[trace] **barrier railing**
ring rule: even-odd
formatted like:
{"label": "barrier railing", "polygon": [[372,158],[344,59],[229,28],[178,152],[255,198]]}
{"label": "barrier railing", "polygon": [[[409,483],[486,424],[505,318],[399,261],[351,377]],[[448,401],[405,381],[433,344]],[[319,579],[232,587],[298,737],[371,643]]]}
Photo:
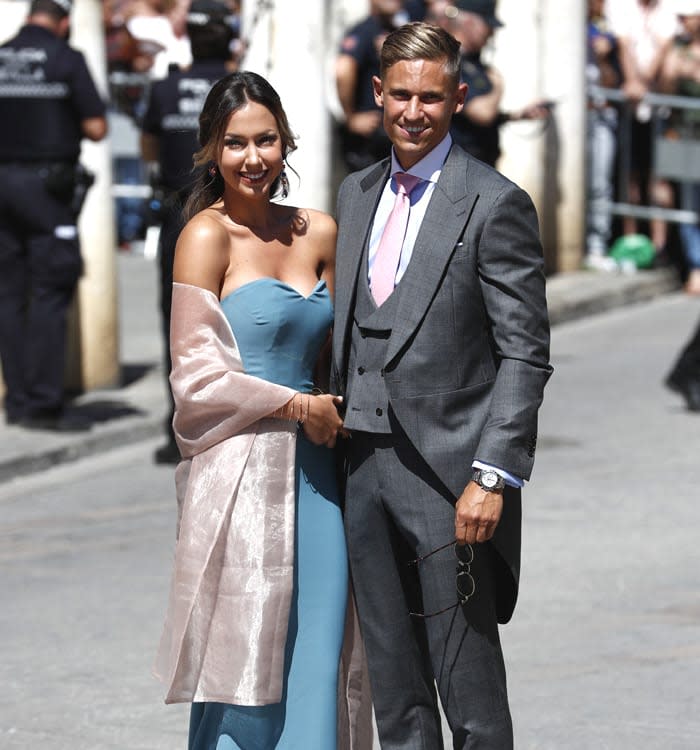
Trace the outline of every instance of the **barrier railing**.
{"label": "barrier railing", "polygon": [[671,208],[654,205],[637,205],[629,202],[628,186],[634,156],[631,152],[631,126],[635,105],[629,103],[621,90],[604,88],[592,85],[587,90],[589,101],[607,101],[619,104],[618,145],[618,199],[607,206],[613,215],[645,219],[659,219],[677,223],[696,224],[700,219],[700,215],[693,209],[692,186],[700,182],[700,140],[685,135],[682,130],[671,130],[670,125],[673,121],[671,115],[674,110],[700,111],[700,98],[652,93],[647,94],[641,102],[650,108],[650,121],[653,135],[652,142],[651,166],[652,178],[669,180],[679,185],[679,208]]}

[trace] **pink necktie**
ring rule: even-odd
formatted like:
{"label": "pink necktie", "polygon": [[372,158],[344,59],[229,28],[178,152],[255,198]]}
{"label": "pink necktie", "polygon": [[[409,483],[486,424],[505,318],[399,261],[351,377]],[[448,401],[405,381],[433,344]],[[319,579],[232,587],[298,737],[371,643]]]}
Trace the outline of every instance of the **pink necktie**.
{"label": "pink necktie", "polygon": [[379,307],[393,291],[403,243],[407,227],[410,208],[410,193],[422,179],[406,173],[399,172],[394,175],[398,189],[394,204],[382,234],[376,253],[372,270],[371,287],[372,295]]}

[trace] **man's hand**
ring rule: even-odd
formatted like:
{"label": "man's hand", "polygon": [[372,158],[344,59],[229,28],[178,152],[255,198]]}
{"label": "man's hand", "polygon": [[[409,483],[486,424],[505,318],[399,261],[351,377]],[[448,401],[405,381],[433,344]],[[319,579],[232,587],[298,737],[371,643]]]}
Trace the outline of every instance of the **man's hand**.
{"label": "man's hand", "polygon": [[336,439],[339,433],[345,436],[343,428],[343,421],[338,412],[337,407],[343,401],[342,397],[327,394],[319,395],[302,395],[302,410],[305,398],[307,412],[303,426],[304,433],[309,440],[316,445],[324,445],[330,448],[335,447]]}
{"label": "man's hand", "polygon": [[347,127],[350,132],[366,137],[371,136],[374,131],[381,125],[382,119],[381,111],[365,111],[353,113],[347,120]]}
{"label": "man's hand", "polygon": [[633,79],[625,82],[622,87],[624,93],[629,100],[634,103],[641,101],[649,89],[641,79]]}
{"label": "man's hand", "polygon": [[477,483],[472,481],[467,486],[457,502],[455,509],[455,537],[458,542],[471,544],[485,542],[491,538],[501,517],[503,506],[503,497],[502,492],[488,492],[481,488]]}

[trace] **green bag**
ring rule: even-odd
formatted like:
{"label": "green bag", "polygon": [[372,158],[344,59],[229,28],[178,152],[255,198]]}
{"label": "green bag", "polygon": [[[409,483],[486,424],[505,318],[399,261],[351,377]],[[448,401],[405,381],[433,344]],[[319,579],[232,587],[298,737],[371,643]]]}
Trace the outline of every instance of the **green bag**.
{"label": "green bag", "polygon": [[655,248],[652,242],[646,235],[640,234],[634,234],[620,237],[614,242],[610,250],[609,254],[618,264],[622,265],[626,262],[633,262],[637,268],[642,269],[652,267],[656,254]]}

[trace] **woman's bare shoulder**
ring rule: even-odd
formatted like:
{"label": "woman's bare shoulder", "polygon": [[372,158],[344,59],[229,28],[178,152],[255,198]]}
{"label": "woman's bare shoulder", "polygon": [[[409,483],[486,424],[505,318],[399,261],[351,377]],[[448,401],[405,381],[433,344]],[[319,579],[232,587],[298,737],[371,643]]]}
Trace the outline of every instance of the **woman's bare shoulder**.
{"label": "woman's bare shoulder", "polygon": [[216,241],[218,239],[222,241],[227,235],[226,225],[223,219],[221,211],[216,208],[210,207],[199,212],[186,223],[181,235],[186,235],[191,238],[208,239]]}
{"label": "woman's bare shoulder", "polygon": [[223,278],[229,265],[230,249],[230,234],[216,209],[205,209],[194,216],[184,227],[177,241],[175,257],[174,280],[178,282],[187,283],[210,289],[218,295]]}
{"label": "woman's bare shoulder", "polygon": [[319,210],[311,208],[296,208],[297,221],[304,226],[305,230],[310,236],[320,239],[329,238],[334,240],[337,233],[337,225],[334,218],[329,214]]}
{"label": "woman's bare shoulder", "polygon": [[337,225],[333,217],[326,213],[315,209],[306,208],[298,210],[304,217],[307,225],[306,236],[323,266],[334,264],[337,235]]}

